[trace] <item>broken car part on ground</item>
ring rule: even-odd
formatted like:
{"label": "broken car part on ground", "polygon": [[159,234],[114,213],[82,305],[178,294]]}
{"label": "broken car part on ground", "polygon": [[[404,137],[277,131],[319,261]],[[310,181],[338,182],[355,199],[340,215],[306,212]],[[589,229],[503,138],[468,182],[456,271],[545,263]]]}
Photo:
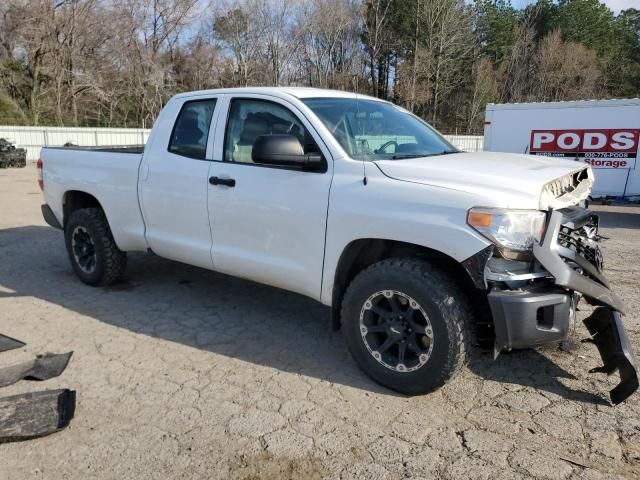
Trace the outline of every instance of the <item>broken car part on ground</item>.
{"label": "broken car part on ground", "polygon": [[8,386],[22,379],[37,380],[45,380],[59,376],[67,366],[73,352],[60,354],[46,353],[38,356],[34,359],[30,361],[18,364],[0,368],[0,387]]}
{"label": "broken car part on ground", "polygon": [[7,351],[25,346],[25,343],[7,336],[0,334],[0,353],[6,351]]}
{"label": "broken car part on ground", "polygon": [[33,392],[0,398],[0,443],[12,441],[26,440],[54,433],[68,426],[74,415],[75,410],[76,392],[68,389],[58,389],[45,391]]}
{"label": "broken car part on ground", "polygon": [[[15,441],[26,440],[54,433],[66,427],[74,416],[76,398],[75,391],[67,389],[58,389],[14,395],[8,397],[0,398],[0,443]],[[32,360],[0,368],[0,387],[5,387],[13,384],[21,380],[33,380],[44,381],[58,376],[66,369],[73,352],[59,354],[45,353]],[[26,343],[0,334],[0,352],[22,347]]]}

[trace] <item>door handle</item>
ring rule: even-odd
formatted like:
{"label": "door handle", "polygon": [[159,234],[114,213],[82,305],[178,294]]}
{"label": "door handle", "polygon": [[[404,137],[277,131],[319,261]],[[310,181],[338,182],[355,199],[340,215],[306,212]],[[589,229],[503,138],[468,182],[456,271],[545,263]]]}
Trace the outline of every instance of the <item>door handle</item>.
{"label": "door handle", "polygon": [[221,178],[214,176],[213,176],[209,178],[209,183],[212,185],[224,185],[230,187],[234,187],[236,183],[235,179],[227,178]]}

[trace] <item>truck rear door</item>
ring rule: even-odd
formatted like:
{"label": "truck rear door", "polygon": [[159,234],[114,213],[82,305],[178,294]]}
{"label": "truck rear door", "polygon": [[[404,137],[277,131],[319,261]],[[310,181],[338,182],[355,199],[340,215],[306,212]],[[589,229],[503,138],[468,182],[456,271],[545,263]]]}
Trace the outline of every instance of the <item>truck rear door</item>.
{"label": "truck rear door", "polygon": [[[316,298],[320,295],[328,200],[333,168],[330,154],[309,122],[293,104],[272,96],[243,94],[245,95],[225,95],[222,101],[210,174],[209,212],[213,238],[212,256],[215,270],[298,292]],[[284,133],[297,136],[305,148],[305,153],[321,152],[325,159],[325,166],[318,171],[305,171],[298,168],[269,166],[252,161],[252,148],[257,136]]]}
{"label": "truck rear door", "polygon": [[208,183],[208,174],[213,148],[213,139],[219,98],[215,96],[176,98],[168,104],[154,127],[161,135],[154,136],[144,155],[140,171],[139,195],[146,226],[145,236],[149,246],[157,255],[206,268],[212,268],[210,251],[212,239],[207,209]]}

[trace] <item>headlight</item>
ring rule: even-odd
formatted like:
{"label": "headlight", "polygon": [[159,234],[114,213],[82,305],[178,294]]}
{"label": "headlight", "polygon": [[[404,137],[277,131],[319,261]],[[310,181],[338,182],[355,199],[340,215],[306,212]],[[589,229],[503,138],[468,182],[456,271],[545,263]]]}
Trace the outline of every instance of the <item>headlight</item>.
{"label": "headlight", "polygon": [[533,210],[514,210],[479,208],[471,208],[467,216],[467,223],[477,231],[497,245],[504,255],[506,249],[516,253],[531,251],[534,240],[540,241],[545,227],[545,212]]}

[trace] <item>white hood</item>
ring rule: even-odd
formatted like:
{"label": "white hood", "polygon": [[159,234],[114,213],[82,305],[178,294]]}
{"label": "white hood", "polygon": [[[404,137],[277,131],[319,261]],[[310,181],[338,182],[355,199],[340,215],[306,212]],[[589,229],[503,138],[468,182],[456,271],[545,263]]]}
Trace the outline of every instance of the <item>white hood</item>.
{"label": "white hood", "polygon": [[588,196],[593,182],[590,170],[588,177],[569,193],[563,194],[557,198],[549,193],[545,186],[553,181],[588,168],[585,164],[547,157],[493,152],[477,152],[473,153],[457,153],[438,156],[395,160],[378,160],[374,162],[386,176],[399,180],[437,186],[476,194],[491,200],[492,204],[482,206],[493,207],[536,209],[560,208],[564,206],[574,205]]}

